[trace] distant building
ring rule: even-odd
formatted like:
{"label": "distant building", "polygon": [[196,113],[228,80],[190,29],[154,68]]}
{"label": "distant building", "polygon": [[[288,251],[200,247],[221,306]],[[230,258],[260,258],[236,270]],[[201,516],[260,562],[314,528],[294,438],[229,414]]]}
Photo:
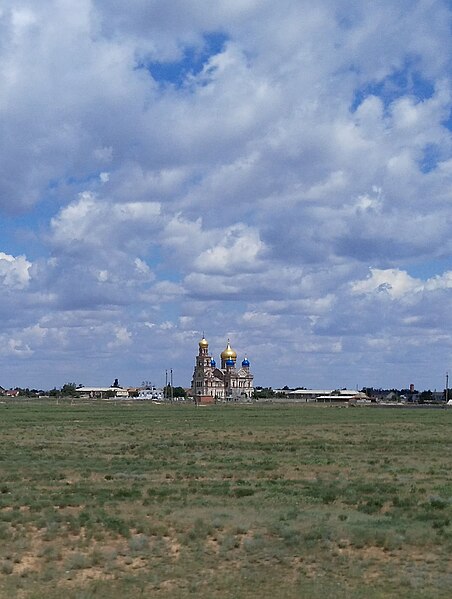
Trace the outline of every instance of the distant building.
{"label": "distant building", "polygon": [[246,355],[241,363],[241,367],[237,367],[237,353],[231,348],[229,340],[226,347],[220,355],[221,366],[217,367],[215,359],[209,353],[209,346],[207,340],[203,337],[199,343],[199,352],[196,359],[191,388],[193,397],[197,403],[212,403],[218,400],[223,401],[229,401],[246,400],[252,398],[254,390],[253,383],[254,378],[250,370],[250,363]]}
{"label": "distant building", "polygon": [[106,399],[111,398],[128,398],[129,394],[128,390],[118,387],[82,387],[84,386],[75,388],[76,393],[80,394],[81,397],[90,398]]}
{"label": "distant building", "polygon": [[342,390],[299,389],[286,392],[286,397],[293,400],[309,402],[323,402],[340,401],[344,402],[353,399],[364,399],[367,397],[364,393],[354,390],[340,389]]}
{"label": "distant building", "polygon": [[154,387],[150,389],[140,389],[137,395],[137,399],[142,400],[148,400],[159,401],[164,398],[164,394],[162,389],[158,389]]}
{"label": "distant building", "polygon": [[1,385],[0,388],[0,396],[14,397],[18,397],[20,395],[20,391],[17,389],[4,389]]}

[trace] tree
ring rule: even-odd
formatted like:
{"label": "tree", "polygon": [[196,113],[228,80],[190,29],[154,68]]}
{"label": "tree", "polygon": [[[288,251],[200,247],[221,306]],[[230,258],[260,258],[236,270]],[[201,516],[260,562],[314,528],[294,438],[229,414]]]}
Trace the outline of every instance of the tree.
{"label": "tree", "polygon": [[431,390],[426,391],[425,389],[420,395],[419,398],[419,403],[423,403],[426,401],[432,401],[432,394]]}
{"label": "tree", "polygon": [[270,398],[275,396],[275,394],[272,388],[270,387],[263,388],[261,387],[256,387],[254,391],[254,397],[255,399],[259,399]]}
{"label": "tree", "polygon": [[180,397],[184,397],[184,399],[187,395],[185,389],[179,386],[175,387],[171,387],[170,383],[164,387],[163,391],[164,393],[164,397],[167,399],[171,399]]}
{"label": "tree", "polygon": [[77,387],[78,386],[74,383],[65,383],[61,389],[61,395],[64,396],[75,396],[75,391]]}

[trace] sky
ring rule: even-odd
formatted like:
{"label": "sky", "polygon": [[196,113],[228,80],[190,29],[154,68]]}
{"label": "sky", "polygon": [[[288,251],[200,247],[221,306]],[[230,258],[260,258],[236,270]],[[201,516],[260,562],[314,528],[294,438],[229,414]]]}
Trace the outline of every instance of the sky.
{"label": "sky", "polygon": [[0,0],[0,385],[49,389],[68,383],[109,386],[116,377],[123,386],[165,383],[165,370],[173,368],[174,384],[189,387],[200,338],[204,333],[216,360],[229,338],[240,362],[247,354],[257,386],[326,388],[407,387],[443,389],[447,370],[452,372],[452,3],[445,0],[278,0],[128,0]]}

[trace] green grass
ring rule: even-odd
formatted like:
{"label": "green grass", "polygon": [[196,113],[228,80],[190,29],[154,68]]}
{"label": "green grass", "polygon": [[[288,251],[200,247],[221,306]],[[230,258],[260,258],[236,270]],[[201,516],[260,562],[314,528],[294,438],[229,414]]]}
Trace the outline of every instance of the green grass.
{"label": "green grass", "polygon": [[326,406],[242,405],[196,408],[190,405],[157,406],[148,403],[70,402],[49,403],[12,401],[0,405],[0,596],[37,598],[160,597],[250,598],[254,597],[435,598],[450,597],[452,574],[449,557],[452,547],[452,476],[450,472],[452,410],[346,409]]}

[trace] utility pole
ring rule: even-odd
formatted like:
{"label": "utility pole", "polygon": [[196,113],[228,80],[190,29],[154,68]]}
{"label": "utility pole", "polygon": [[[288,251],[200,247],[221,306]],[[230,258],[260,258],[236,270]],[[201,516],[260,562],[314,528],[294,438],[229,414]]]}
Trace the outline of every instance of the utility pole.
{"label": "utility pole", "polygon": [[173,399],[173,371],[171,367],[170,372],[170,400],[172,403]]}
{"label": "utility pole", "polygon": [[166,368],[165,373],[165,382],[164,395],[164,399],[167,399],[168,391],[168,371]]}
{"label": "utility pole", "polygon": [[445,397],[445,401],[447,405],[448,399],[448,384],[449,378],[448,371],[446,371],[446,384]]}

